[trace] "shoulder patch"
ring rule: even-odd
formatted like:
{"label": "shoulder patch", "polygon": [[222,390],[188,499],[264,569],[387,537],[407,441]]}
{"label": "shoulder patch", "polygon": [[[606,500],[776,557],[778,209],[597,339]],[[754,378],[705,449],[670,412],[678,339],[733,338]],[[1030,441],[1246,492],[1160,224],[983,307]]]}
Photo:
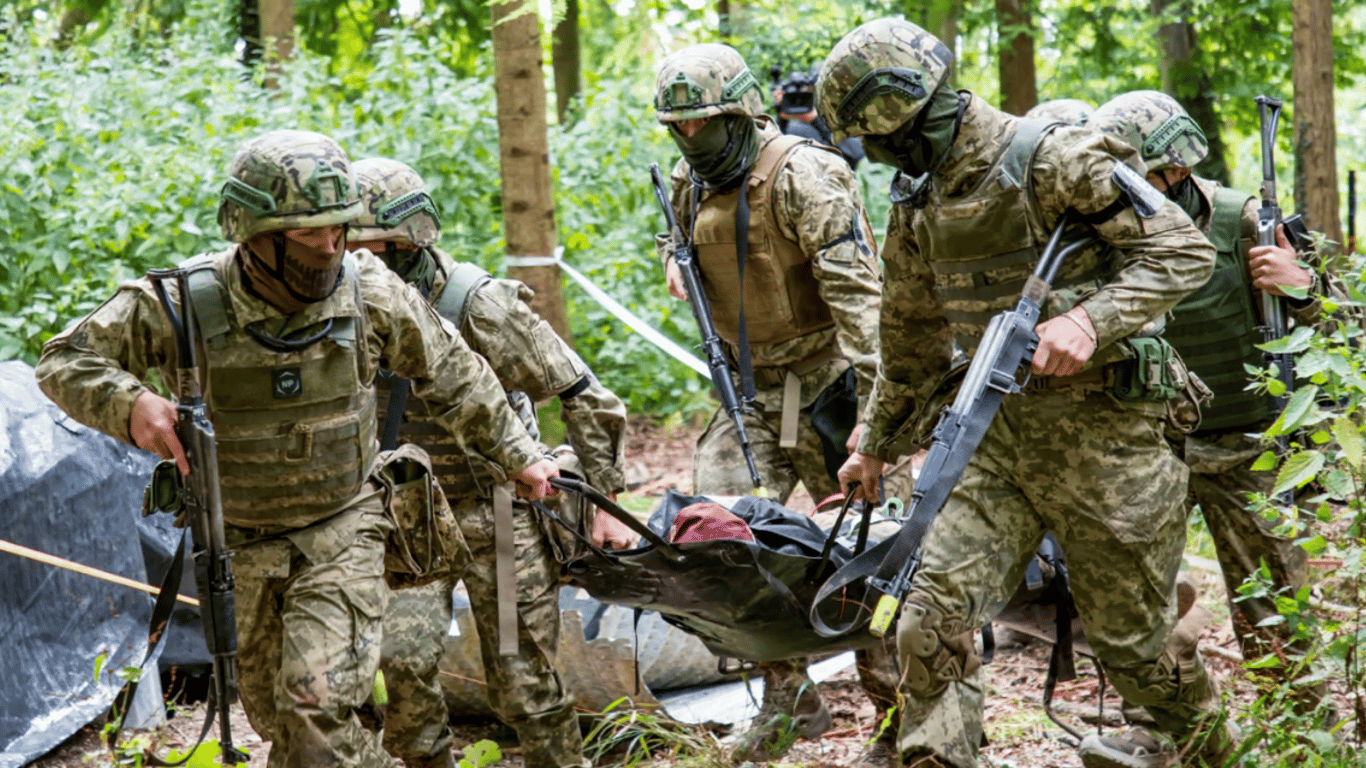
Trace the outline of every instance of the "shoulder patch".
{"label": "shoulder patch", "polygon": [[1117,162],[1112,173],[1112,180],[1128,198],[1138,216],[1145,219],[1152,219],[1165,202],[1165,196],[1136,171],[1123,162]]}

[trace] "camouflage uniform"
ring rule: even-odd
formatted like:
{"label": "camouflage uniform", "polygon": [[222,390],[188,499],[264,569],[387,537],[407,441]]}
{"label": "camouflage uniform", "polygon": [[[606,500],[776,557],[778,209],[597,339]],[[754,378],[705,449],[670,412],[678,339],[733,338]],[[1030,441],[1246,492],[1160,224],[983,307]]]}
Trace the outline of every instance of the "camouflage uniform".
{"label": "camouflage uniform", "polygon": [[[623,490],[625,405],[597,381],[580,359],[530,307],[532,291],[519,281],[496,279],[435,249],[440,223],[421,178],[408,166],[390,159],[359,160],[355,168],[364,210],[350,236],[360,242],[385,241],[384,260],[406,280],[419,286],[470,346],[488,360],[503,387],[517,391],[520,404],[560,397],[568,441],[581,465],[576,468],[587,481],[610,495]],[[539,514],[522,502],[512,505],[512,537],[515,548],[516,596],[500,596],[514,601],[518,620],[515,656],[500,654],[493,489],[499,483],[486,464],[467,455],[432,419],[436,412],[426,401],[409,401],[398,436],[425,447],[471,552],[472,561],[463,574],[477,628],[491,706],[504,722],[516,729],[527,768],[573,768],[586,765],[571,692],[565,688],[553,664],[560,624],[558,568]],[[385,713],[385,748],[412,766],[451,766],[451,734],[437,668],[451,621],[451,582],[396,591],[385,619],[385,639],[381,662],[390,694]],[[382,399],[387,403],[394,390],[386,386]],[[523,414],[534,430],[535,413]],[[391,207],[402,206],[401,214],[387,215]],[[398,251],[400,242],[418,250]]]}
{"label": "camouflage uniform", "polygon": [[[782,134],[770,118],[759,113],[757,86],[722,106],[697,108],[674,101],[672,110],[665,103],[670,86],[684,82],[701,87],[704,100],[743,79],[748,71],[736,52],[723,45],[698,45],[675,54],[660,66],[658,116],[665,124],[693,117],[719,118],[727,111],[753,120],[757,134],[757,157],[743,174],[750,211],[743,299],[739,296],[734,220],[738,205],[735,191],[708,190],[693,182],[694,169],[685,157],[673,169],[671,202],[678,224],[697,248],[701,277],[718,331],[737,370],[741,299],[743,303],[756,387],[756,408],[744,410],[742,417],[759,476],[774,499],[787,500],[800,482],[817,502],[841,490],[827,467],[822,441],[807,415],[818,396],[852,369],[860,402],[865,402],[876,373],[879,278],[874,237],[851,170],[838,152]],[[752,759],[774,759],[781,754],[760,731],[775,718],[794,717],[806,726],[797,733],[811,738],[829,728],[829,716],[805,673],[806,659],[758,665],[765,681],[765,700],[754,731],[743,740],[738,755]],[[744,495],[754,491],[734,424],[727,411],[718,407],[700,438],[693,456],[693,491],[700,494]],[[895,662],[889,648],[859,652],[859,669],[864,688],[881,712],[894,706]],[[886,494],[907,499],[913,482],[909,458],[888,475]],[[784,407],[797,411],[794,446],[782,446]],[[657,251],[667,266],[675,244],[667,232],[657,237]],[[764,266],[785,248],[790,262],[769,271]],[[795,377],[797,403],[785,400]]]}
{"label": "camouflage uniform", "polygon": [[1082,100],[1073,98],[1062,98],[1042,102],[1029,109],[1023,116],[1027,118],[1046,118],[1060,121],[1070,125],[1086,125],[1090,117],[1095,110],[1094,106]]}
{"label": "camouflage uniform", "polygon": [[[1118,142],[1082,128],[1056,127],[1039,142],[1024,178],[1002,188],[989,179],[1021,121],[944,84],[952,54],[932,36],[907,21],[878,20],[856,29],[836,45],[825,64],[817,91],[822,113],[842,116],[834,130],[873,137],[890,136],[947,87],[949,118],[955,126],[933,168],[923,207],[893,206],[883,251],[882,360],[858,450],[886,460],[911,447],[893,437],[927,401],[952,359],[954,342],[971,356],[986,322],[1003,300],[1012,303],[1031,265],[1002,250],[1022,244],[989,228],[950,230],[957,221],[968,228],[975,209],[992,207],[1037,253],[1065,210],[1085,215],[1105,244],[1083,251],[1062,266],[1049,299],[1049,315],[1065,309],[1060,285],[1074,285],[1065,304],[1081,302],[1094,324],[1098,348],[1084,372],[1072,377],[1035,377],[1024,396],[1007,397],[924,542],[921,564],[899,614],[898,649],[905,706],[899,745],[903,759],[926,757],[962,768],[975,766],[982,737],[983,690],[974,633],[1006,604],[1046,531],[1053,530],[1066,551],[1075,601],[1091,642],[1115,687],[1147,707],[1162,729],[1181,738],[1193,734],[1202,717],[1219,709],[1219,696],[1196,651],[1194,637],[1172,633],[1177,617],[1175,579],[1184,542],[1183,501],[1187,471],[1163,440],[1164,403],[1121,404],[1108,392],[1108,363],[1124,356],[1128,338],[1209,277],[1214,250],[1176,205],[1166,202],[1149,218],[1140,218],[1131,207],[1110,206],[1124,195],[1111,174],[1134,153]],[[1009,266],[958,264],[991,258]],[[899,77],[904,88],[882,88]]]}
{"label": "camouflage uniform", "polygon": [[[247,291],[242,282],[245,245],[209,256],[228,309],[222,347],[204,344],[205,398],[218,433],[228,547],[233,549],[241,699],[254,730],[272,743],[268,766],[390,766],[376,733],[360,721],[378,665],[382,618],[388,593],[384,580],[385,540],[391,528],[370,461],[375,457],[373,380],[381,361],[414,381],[416,393],[444,406],[438,420],[475,450],[517,473],[539,459],[539,450],[510,409],[490,367],[386,267],[365,251],[347,256],[340,285],[327,297],[289,316]],[[149,389],[141,381],[154,368],[165,382],[175,382],[175,339],[148,278],[124,283],[111,299],[46,344],[36,372],[42,390],[75,419],[131,444],[130,417],[134,401]],[[341,459],[319,481],[284,461],[240,467],[231,460],[251,455],[250,440],[237,438],[231,425],[253,414],[247,409],[221,410],[221,404],[257,403],[262,411],[284,407],[272,396],[271,375],[218,380],[214,371],[257,366],[267,357],[284,367],[304,366],[301,398],[332,383],[309,376],[311,358],[331,359],[340,354],[355,368],[354,382],[338,376],[355,397],[310,404],[306,418],[325,425],[309,433],[323,441],[328,429],[349,423],[359,444],[320,455],[321,460]],[[291,178],[349,188],[349,165],[339,146],[319,135],[279,130],[243,147],[266,151],[323,145],[338,156],[309,155]],[[330,318],[353,323],[354,339],[325,339],[300,352],[254,351],[242,324],[283,336],[295,331],[311,332]],[[276,219],[280,228],[332,225],[337,218]],[[224,236],[245,241],[244,225],[229,212]],[[315,486],[341,501],[318,503],[298,490]],[[327,475],[357,478],[349,487]],[[286,502],[272,508],[268,501],[274,492]],[[175,286],[167,286],[173,302],[180,300]],[[304,461],[313,439],[304,437]],[[334,208],[328,216],[354,216]],[[278,443],[280,438],[263,437],[257,442]],[[266,502],[250,506],[238,497]]]}
{"label": "camouflage uniform", "polygon": [[[1247,250],[1256,244],[1259,201],[1255,197],[1224,189],[1217,182],[1192,176],[1168,191],[1221,252],[1216,274],[1204,288],[1173,311],[1173,339],[1191,366],[1216,391],[1198,431],[1177,440],[1191,473],[1187,505],[1201,509],[1219,558],[1234,626],[1245,659],[1251,661],[1281,648],[1288,641],[1285,625],[1260,625],[1263,621],[1279,615],[1274,595],[1238,597],[1238,588],[1264,564],[1274,587],[1294,592],[1306,584],[1306,552],[1292,540],[1273,532],[1282,520],[1269,520],[1247,508],[1248,493],[1271,494],[1276,474],[1251,468],[1266,447],[1257,434],[1273,419],[1265,394],[1247,391],[1244,365],[1262,365],[1260,304],[1248,268]],[[1189,169],[1207,155],[1205,135],[1174,98],[1156,91],[1133,91],[1114,98],[1095,113],[1095,127],[1138,148],[1150,173],[1162,174],[1167,169]],[[1346,296],[1345,290],[1332,277],[1324,287],[1313,273],[1308,300],[1287,299],[1287,306],[1298,325],[1316,325],[1322,309],[1316,295]],[[1224,333],[1212,334],[1206,329],[1214,321]]]}
{"label": "camouflage uniform", "polygon": [[[539,513],[521,502],[513,506],[519,650],[514,657],[499,654],[492,489],[497,483],[487,469],[452,447],[430,421],[424,403],[411,403],[400,435],[427,448],[471,552],[472,562],[463,576],[479,635],[491,706],[502,720],[516,729],[528,768],[570,768],[586,764],[570,691],[566,690],[553,664],[560,623],[558,566],[546,538]],[[554,398],[587,379],[584,390],[562,400],[567,439],[584,467],[586,481],[610,494],[623,491],[625,405],[597,381],[579,358],[530,307],[531,290],[517,280],[489,279],[472,292],[460,331],[472,348],[488,359],[504,388],[525,392],[536,401]],[[391,695],[386,714],[386,744],[413,766],[417,755],[442,753],[420,736],[446,719],[435,669],[452,616],[448,591],[418,617],[392,610],[386,617],[386,650],[383,664]],[[432,295],[439,296],[456,263],[442,251],[430,249],[438,264]],[[409,703],[407,690],[430,689]],[[417,738],[407,739],[410,727],[416,729]]]}

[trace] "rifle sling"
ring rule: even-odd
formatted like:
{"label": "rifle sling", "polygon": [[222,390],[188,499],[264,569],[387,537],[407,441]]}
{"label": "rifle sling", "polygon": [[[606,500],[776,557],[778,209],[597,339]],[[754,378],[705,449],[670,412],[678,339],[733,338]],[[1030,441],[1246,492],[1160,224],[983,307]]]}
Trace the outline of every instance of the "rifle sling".
{"label": "rifle sling", "polygon": [[[138,668],[145,673],[149,664],[157,662],[163,650],[169,633],[169,620],[177,599],[185,558],[186,542],[191,532],[187,528],[182,535],[170,568],[162,579],[149,624],[149,648]],[[167,768],[184,765],[206,737],[214,722],[219,702],[211,695],[207,704],[205,718],[201,731],[195,743],[188,748],[181,759],[171,762],[149,753],[142,753],[142,764]],[[123,725],[123,719],[134,697],[140,682],[140,678],[128,682],[115,698],[113,709],[118,715],[113,727],[105,733],[105,743],[111,751],[117,753],[118,741]],[[201,611],[210,609],[206,596],[200,596],[205,598],[200,607]]]}

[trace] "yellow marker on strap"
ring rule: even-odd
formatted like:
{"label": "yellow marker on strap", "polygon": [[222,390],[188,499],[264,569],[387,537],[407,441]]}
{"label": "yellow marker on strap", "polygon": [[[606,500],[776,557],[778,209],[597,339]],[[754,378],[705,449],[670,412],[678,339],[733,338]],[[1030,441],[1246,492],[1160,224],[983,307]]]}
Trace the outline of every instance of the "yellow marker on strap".
{"label": "yellow marker on strap", "polygon": [[372,689],[372,698],[375,704],[382,706],[388,703],[387,691],[384,676],[381,670],[377,670],[375,676]]}
{"label": "yellow marker on strap", "polygon": [[892,619],[899,607],[899,600],[891,595],[884,594],[879,598],[870,621],[869,631],[875,636],[880,638],[885,636],[891,625]]}

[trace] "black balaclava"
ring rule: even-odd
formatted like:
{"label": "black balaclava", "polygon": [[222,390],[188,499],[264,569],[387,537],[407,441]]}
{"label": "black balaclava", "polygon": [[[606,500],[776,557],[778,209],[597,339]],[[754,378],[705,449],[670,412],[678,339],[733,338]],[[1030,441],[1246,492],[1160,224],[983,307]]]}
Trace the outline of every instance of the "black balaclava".
{"label": "black balaclava", "polygon": [[724,191],[734,188],[745,176],[757,157],[759,141],[758,129],[753,119],[747,116],[728,114],[710,118],[702,129],[691,137],[683,137],[672,123],[669,131],[692,170],[693,180],[708,191]]}

